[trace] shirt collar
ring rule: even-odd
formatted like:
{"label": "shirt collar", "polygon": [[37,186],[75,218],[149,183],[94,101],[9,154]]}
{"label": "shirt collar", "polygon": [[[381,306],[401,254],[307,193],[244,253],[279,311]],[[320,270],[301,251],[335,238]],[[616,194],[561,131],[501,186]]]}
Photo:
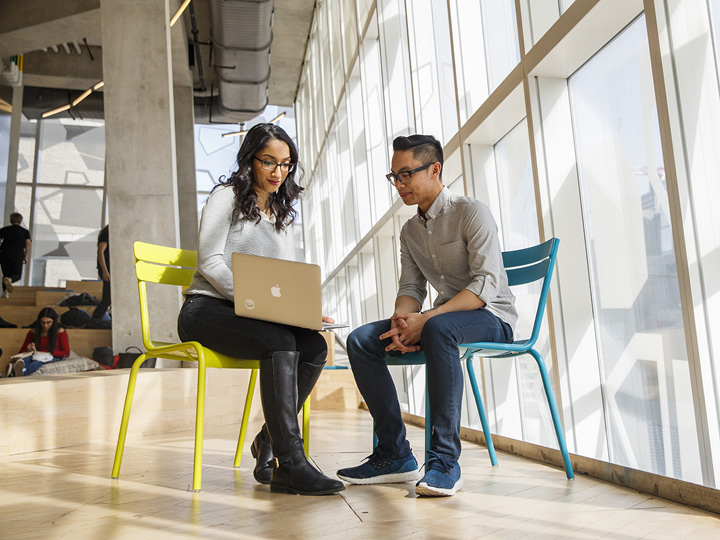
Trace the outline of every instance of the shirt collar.
{"label": "shirt collar", "polygon": [[436,219],[439,214],[441,213],[450,202],[452,198],[452,194],[448,188],[444,186],[443,188],[431,205],[427,212],[423,213],[419,207],[417,210],[419,218],[425,223],[428,219]]}

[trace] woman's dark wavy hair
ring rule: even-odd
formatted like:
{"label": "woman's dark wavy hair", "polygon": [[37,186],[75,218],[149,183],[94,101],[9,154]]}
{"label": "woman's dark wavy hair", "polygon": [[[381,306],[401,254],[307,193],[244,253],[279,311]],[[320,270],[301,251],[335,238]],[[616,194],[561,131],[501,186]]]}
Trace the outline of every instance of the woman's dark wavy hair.
{"label": "woman's dark wavy hair", "polygon": [[54,322],[48,332],[49,344],[49,352],[54,353],[57,343],[57,336],[61,325],[58,322],[58,314],[54,309],[47,307],[41,310],[31,327],[34,331],[35,337],[35,346],[36,350],[40,351],[41,329],[40,319],[45,318],[49,318]]}
{"label": "woman's dark wavy hair", "polygon": [[302,177],[303,171],[298,161],[298,152],[294,143],[287,133],[279,126],[269,123],[264,123],[253,126],[247,133],[237,155],[237,168],[226,181],[221,180],[218,185],[231,185],[234,191],[235,199],[233,208],[232,221],[253,221],[258,224],[261,220],[261,213],[257,206],[257,195],[253,187],[253,164],[254,158],[270,141],[279,140],[284,142],[289,146],[291,162],[296,164],[292,172],[288,173],[282,185],[269,199],[269,206],[276,219],[275,227],[278,232],[283,230],[294,222],[297,213],[292,206],[293,202],[299,198],[300,194],[304,189],[298,184]]}

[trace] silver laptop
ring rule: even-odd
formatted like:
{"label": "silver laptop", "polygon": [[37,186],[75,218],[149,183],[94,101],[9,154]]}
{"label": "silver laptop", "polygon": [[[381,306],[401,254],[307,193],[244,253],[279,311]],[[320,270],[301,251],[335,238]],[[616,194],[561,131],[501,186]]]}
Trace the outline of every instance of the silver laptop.
{"label": "silver laptop", "polygon": [[234,291],[235,313],[240,316],[316,330],[323,330],[321,299],[321,268],[317,265],[237,253],[232,253],[232,267]]}

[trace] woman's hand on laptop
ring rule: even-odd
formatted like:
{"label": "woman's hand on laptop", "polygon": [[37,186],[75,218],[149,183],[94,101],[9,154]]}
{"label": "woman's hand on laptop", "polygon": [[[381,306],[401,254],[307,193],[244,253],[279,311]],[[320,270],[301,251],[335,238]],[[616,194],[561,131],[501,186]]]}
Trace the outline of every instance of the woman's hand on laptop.
{"label": "woman's hand on laptop", "polygon": [[322,322],[328,324],[332,324],[336,321],[334,319],[328,316],[323,315],[322,318]]}

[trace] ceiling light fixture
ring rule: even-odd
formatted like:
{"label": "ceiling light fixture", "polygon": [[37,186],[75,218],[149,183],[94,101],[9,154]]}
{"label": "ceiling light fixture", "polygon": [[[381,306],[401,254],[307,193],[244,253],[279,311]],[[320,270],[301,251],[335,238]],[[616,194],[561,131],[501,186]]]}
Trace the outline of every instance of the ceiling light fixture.
{"label": "ceiling light fixture", "polygon": [[89,88],[74,100],[73,99],[72,106],[74,107],[76,106],[91,94],[93,89]]}
{"label": "ceiling light fixture", "polygon": [[190,4],[191,0],[185,0],[173,16],[170,21],[170,27],[173,27],[174,25],[180,17],[189,4]]}
{"label": "ceiling light fixture", "polygon": [[274,124],[286,115],[286,112],[283,112],[278,115],[278,116],[271,120],[270,119],[270,123]]}
{"label": "ceiling light fixture", "polygon": [[104,86],[104,81],[100,81],[94,85],[86,90],[79,96],[69,104],[53,109],[42,114],[42,118],[46,118],[62,112],[67,111],[73,107],[75,107],[81,102],[89,96],[93,91],[97,91]]}
{"label": "ceiling light fixture", "polygon": [[69,110],[71,107],[70,103],[65,105],[57,108],[46,112],[42,114],[42,118],[46,118],[53,115]]}
{"label": "ceiling light fixture", "polygon": [[247,130],[243,130],[241,131],[232,132],[224,133],[223,132],[222,137],[241,136],[245,136],[248,132]]}
{"label": "ceiling light fixture", "polygon": [[[247,130],[244,130],[240,131],[224,133],[223,132],[222,137],[241,136],[242,136],[246,135],[248,131]],[[277,116],[268,122],[274,124],[284,117],[287,114],[285,110]]]}

